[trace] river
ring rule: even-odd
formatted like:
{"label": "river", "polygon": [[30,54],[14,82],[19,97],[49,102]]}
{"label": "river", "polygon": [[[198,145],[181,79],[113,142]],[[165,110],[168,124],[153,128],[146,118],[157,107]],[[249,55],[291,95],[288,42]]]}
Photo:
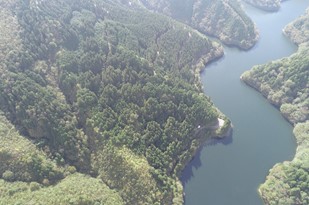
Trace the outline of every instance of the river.
{"label": "river", "polygon": [[233,135],[225,140],[208,142],[192,161],[188,164],[183,173],[182,180],[184,185],[186,205],[260,205],[264,203],[257,193],[258,186],[263,183],[269,171],[276,163],[292,159],[295,153],[296,143],[292,131],[292,127],[281,115],[279,111],[272,106],[257,92],[240,81],[240,75],[254,65],[266,63],[272,60],[288,56],[296,51],[297,47],[282,34],[283,27],[303,13],[309,5],[309,0],[292,0],[283,2],[279,12],[272,13],[261,11],[245,4],[245,10],[256,24],[260,33],[260,39],[255,47],[248,51],[241,51],[235,48],[225,47],[225,56],[219,60],[207,66],[202,75],[202,79],[206,95],[210,96],[215,105],[232,120],[234,126]]}

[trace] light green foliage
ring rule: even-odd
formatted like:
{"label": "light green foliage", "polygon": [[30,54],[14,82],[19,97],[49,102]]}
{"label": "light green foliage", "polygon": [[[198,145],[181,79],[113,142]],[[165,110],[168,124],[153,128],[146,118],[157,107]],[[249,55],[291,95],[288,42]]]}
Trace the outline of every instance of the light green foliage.
{"label": "light green foliage", "polygon": [[309,119],[309,112],[308,108],[309,104],[309,83],[308,79],[309,73],[309,46],[306,44],[302,44],[297,53],[289,57],[263,65],[256,66],[251,70],[246,72],[242,75],[242,79],[251,86],[257,89],[270,100],[270,102],[279,107],[284,116],[292,123],[303,122]]}
{"label": "light green foliage", "polygon": [[309,41],[309,10],[307,10],[305,14],[289,24],[284,28],[284,34],[288,36],[294,43],[299,44]]}
{"label": "light green foliage", "polygon": [[20,29],[21,29],[18,23],[17,17],[13,15],[12,11],[10,11],[10,7],[12,6],[13,2],[13,1],[0,0],[0,26],[1,30],[0,41],[0,71],[2,66],[3,65],[1,65],[4,60],[7,56],[7,55],[12,56],[16,55],[16,53],[21,47],[21,40],[19,36]]}
{"label": "light green foliage", "polygon": [[307,121],[304,123],[300,123],[296,125],[293,131],[294,135],[296,136],[297,142],[299,146],[309,147],[309,140],[308,135],[309,137],[309,122]]}
{"label": "light green foliage", "polygon": [[42,151],[38,151],[34,145],[30,141],[19,135],[19,134],[11,124],[6,120],[4,116],[0,112],[0,162],[1,160],[0,169],[0,175],[4,179],[8,181],[37,181],[41,183],[44,179],[48,179],[49,181],[54,182],[62,178],[63,176],[63,171],[52,161],[48,159],[46,155]]}
{"label": "light green foliage", "polygon": [[11,171],[7,170],[2,174],[2,178],[7,181],[13,181],[15,178],[14,173]]}
{"label": "light green foliage", "polygon": [[121,148],[113,148],[105,147],[98,154],[94,160],[94,166],[98,171],[100,178],[107,183],[109,187],[119,190],[119,192],[127,204],[153,204],[157,201],[163,200],[162,192],[159,188],[157,184],[156,180],[151,173],[154,169],[150,166],[145,158],[134,154],[132,151],[125,147]]}
{"label": "light green foliage", "polygon": [[80,174],[74,174],[68,176],[57,184],[53,186],[43,187],[36,183],[31,182],[30,184],[22,182],[9,183],[5,181],[0,179],[0,205],[15,204],[37,204],[52,205],[56,204],[61,205],[65,205],[69,204],[76,205],[86,205],[90,204],[111,205],[120,205],[124,204],[120,196],[114,191],[108,188],[101,180],[93,178]]}

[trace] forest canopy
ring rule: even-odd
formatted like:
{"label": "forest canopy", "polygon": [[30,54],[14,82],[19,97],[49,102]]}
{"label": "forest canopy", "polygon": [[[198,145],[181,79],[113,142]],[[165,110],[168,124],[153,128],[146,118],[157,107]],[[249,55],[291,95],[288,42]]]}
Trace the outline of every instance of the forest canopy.
{"label": "forest canopy", "polygon": [[[1,140],[0,153],[0,185],[1,204],[24,204],[31,198],[34,203],[59,204],[183,204],[183,188],[178,178],[187,162],[192,158],[200,145],[208,138],[215,135],[220,135],[230,127],[230,121],[217,110],[209,98],[202,93],[199,77],[199,72],[205,64],[223,55],[222,46],[187,25],[178,22],[166,16],[149,11],[135,1],[133,5],[123,1],[93,0],[26,0],[0,0],[0,24],[4,33],[0,38],[1,59],[0,70],[0,136]],[[219,117],[224,119],[226,123],[220,131],[214,129]]]}

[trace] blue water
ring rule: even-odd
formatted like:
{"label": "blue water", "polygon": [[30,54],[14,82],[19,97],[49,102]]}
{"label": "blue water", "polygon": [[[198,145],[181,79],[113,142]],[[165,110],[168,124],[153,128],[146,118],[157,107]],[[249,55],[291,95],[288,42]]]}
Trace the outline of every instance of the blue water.
{"label": "blue water", "polygon": [[258,186],[263,183],[268,172],[276,163],[292,159],[295,153],[296,145],[291,126],[281,115],[277,109],[272,106],[257,92],[240,81],[241,74],[255,65],[266,63],[272,60],[288,56],[296,51],[297,47],[286,38],[282,33],[284,26],[302,14],[309,5],[309,0],[293,0],[283,2],[279,12],[272,13],[264,12],[247,5],[244,9],[256,24],[260,33],[260,40],[254,48],[248,51],[241,51],[235,48],[225,48],[225,56],[220,60],[209,65],[202,74],[202,79],[206,95],[210,96],[217,107],[232,120],[234,126],[233,135],[223,141],[214,141],[206,145],[189,164],[184,171],[182,179],[184,185],[186,205],[259,205],[264,204],[257,192]]}

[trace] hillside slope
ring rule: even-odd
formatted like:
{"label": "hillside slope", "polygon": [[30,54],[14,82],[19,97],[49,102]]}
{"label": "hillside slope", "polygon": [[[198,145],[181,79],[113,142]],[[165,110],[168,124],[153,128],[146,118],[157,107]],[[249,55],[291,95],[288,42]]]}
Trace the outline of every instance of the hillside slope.
{"label": "hillside slope", "polygon": [[307,26],[309,18],[309,13],[307,13],[285,27],[284,32],[291,40],[299,45],[298,51],[292,56],[263,65],[255,66],[249,71],[243,74],[242,78],[245,82],[259,91],[276,106],[279,107],[284,117],[288,120],[295,126],[293,131],[298,145],[295,157],[291,162],[286,162],[277,164],[271,169],[269,174],[265,183],[261,185],[259,190],[266,204],[309,204],[309,112],[309,36],[309,27]]}
{"label": "hillside slope", "polygon": [[258,8],[268,11],[278,11],[280,9],[281,1],[283,0],[242,0]]}
{"label": "hillside slope", "polygon": [[170,1],[162,0],[138,0],[147,8],[172,17],[185,23],[205,34],[216,37],[225,44],[238,47],[244,49],[249,49],[255,44],[258,38],[258,34],[254,24],[251,20],[245,13],[242,8],[240,3],[236,0],[200,0],[196,1],[190,0],[174,0]]}
{"label": "hillside slope", "polygon": [[219,133],[210,128],[218,123],[218,117],[226,119],[224,128],[229,128],[231,122],[220,114],[208,97],[203,94],[197,74],[205,64],[223,55],[222,46],[187,26],[163,15],[152,13],[138,5],[134,6],[122,1],[96,0],[14,0],[8,1],[0,0],[0,22],[2,35],[0,35],[0,71],[1,147],[0,158],[6,162],[0,164],[1,204],[28,203],[31,198],[33,203],[52,204],[96,204],[183,204],[183,189],[178,177],[186,164],[194,155],[199,146],[211,136],[224,133],[224,129]]}

